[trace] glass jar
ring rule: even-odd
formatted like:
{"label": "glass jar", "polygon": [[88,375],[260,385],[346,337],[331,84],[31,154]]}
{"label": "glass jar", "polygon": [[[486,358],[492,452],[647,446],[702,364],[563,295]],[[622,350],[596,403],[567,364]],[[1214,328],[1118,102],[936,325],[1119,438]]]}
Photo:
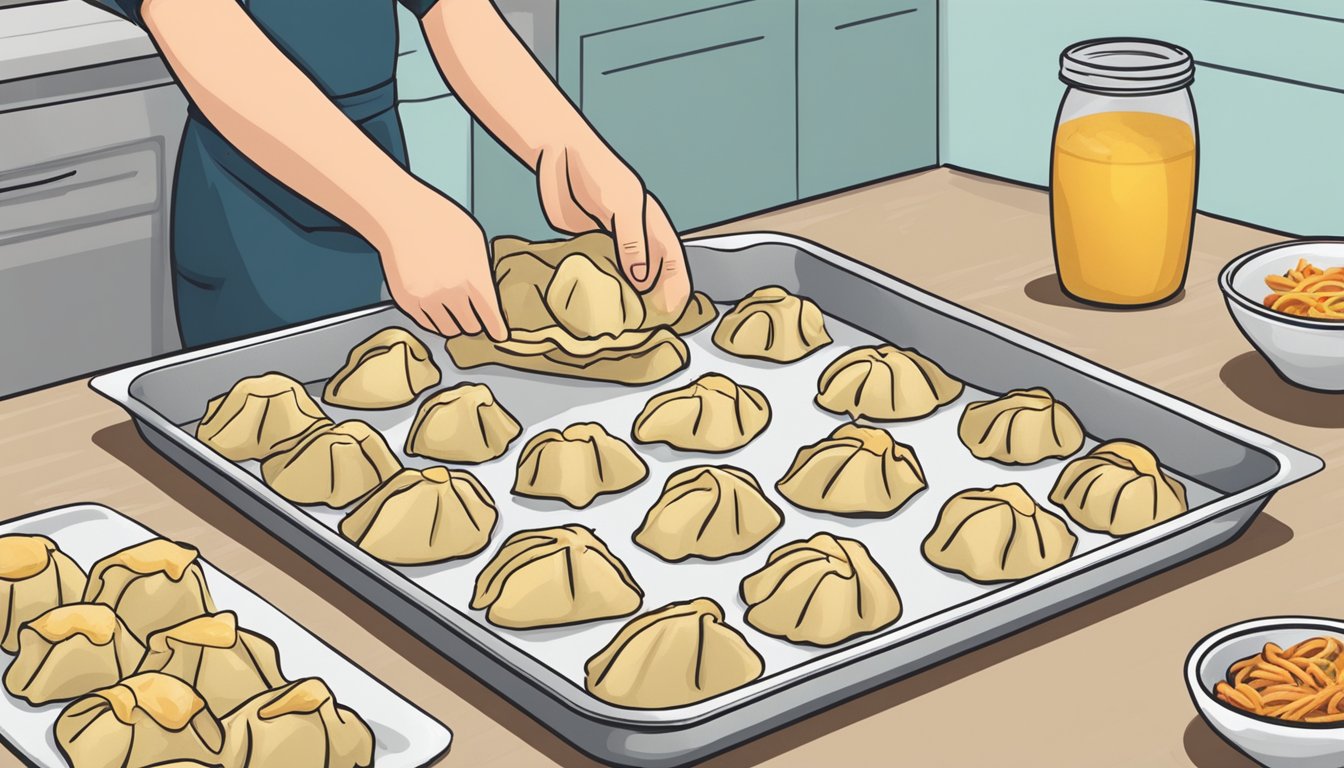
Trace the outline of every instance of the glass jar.
{"label": "glass jar", "polygon": [[1056,122],[1051,165],[1051,217],[1057,273],[1064,292],[1084,302],[1115,306],[1138,306],[1163,302],[1182,290],[1188,266],[1197,188],[1198,146],[1195,110],[1189,88],[1195,74],[1191,53],[1175,45],[1144,39],[1104,39],[1077,43],[1062,52],[1060,78],[1068,85]]}

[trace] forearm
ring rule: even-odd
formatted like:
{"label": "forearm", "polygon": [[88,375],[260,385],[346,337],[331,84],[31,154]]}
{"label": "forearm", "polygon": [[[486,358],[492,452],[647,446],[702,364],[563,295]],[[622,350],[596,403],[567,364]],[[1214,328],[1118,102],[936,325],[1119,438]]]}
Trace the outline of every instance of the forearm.
{"label": "forearm", "polygon": [[304,73],[269,40],[234,0],[146,0],[141,13],[146,25],[190,99],[225,138],[270,175],[354,229],[381,250],[387,241],[389,224],[405,213],[394,208],[392,201],[420,193],[421,184],[394,161],[337,108]]}

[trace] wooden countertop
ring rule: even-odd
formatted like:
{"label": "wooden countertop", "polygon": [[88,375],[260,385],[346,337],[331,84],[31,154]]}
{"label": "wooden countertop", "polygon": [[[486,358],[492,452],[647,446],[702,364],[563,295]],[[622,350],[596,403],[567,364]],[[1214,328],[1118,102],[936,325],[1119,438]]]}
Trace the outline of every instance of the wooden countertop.
{"label": "wooden countertop", "polygon": [[[1158,766],[1250,766],[1198,720],[1182,684],[1182,662],[1192,644],[1212,629],[1249,617],[1288,613],[1341,613],[1338,544],[1344,524],[1344,396],[1309,393],[1281,382],[1234,328],[1214,282],[1219,268],[1236,254],[1282,237],[1205,216],[1198,221],[1186,293],[1161,307],[1122,313],[1078,306],[1061,295],[1054,281],[1046,198],[1040,191],[940,168],[718,227],[712,233],[766,229],[799,234],[1155,386],[1324,457],[1327,470],[1281,493],[1240,539],[1218,551],[942,665],[839,706],[710,760],[712,766],[868,765],[896,756],[907,765]],[[265,533],[148,447],[122,412],[79,381],[0,401],[0,519],[79,501],[104,502],[170,537],[195,543],[208,558],[451,727],[456,735],[446,766],[586,766],[595,764]],[[0,748],[0,765],[19,765],[17,758]]]}

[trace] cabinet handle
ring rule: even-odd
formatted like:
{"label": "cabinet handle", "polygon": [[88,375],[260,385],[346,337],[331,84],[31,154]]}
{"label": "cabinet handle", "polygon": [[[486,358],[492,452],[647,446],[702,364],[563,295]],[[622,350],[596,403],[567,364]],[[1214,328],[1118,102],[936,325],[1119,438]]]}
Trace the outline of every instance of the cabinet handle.
{"label": "cabinet handle", "polygon": [[45,178],[4,187],[0,187],[0,194],[43,186],[75,176],[78,169],[72,169],[65,172],[61,173]]}
{"label": "cabinet handle", "polygon": [[602,71],[601,75],[608,75],[700,54],[756,42],[766,39],[764,35],[747,38],[674,54],[618,67],[608,70]]}
{"label": "cabinet handle", "polygon": [[843,23],[835,26],[836,31],[842,30],[908,14],[917,12],[919,8],[910,8],[866,18]]}

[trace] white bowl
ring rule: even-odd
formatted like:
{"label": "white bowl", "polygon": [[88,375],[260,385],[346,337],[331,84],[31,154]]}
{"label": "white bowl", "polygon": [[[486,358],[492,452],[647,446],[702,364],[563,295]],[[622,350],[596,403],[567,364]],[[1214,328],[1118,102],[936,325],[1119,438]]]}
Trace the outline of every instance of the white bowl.
{"label": "white bowl", "polygon": [[1344,765],[1344,724],[1286,723],[1245,713],[1216,699],[1212,692],[1217,682],[1225,680],[1228,668],[1237,661],[1260,653],[1267,641],[1285,647],[1316,636],[1331,635],[1344,639],[1344,622],[1316,617],[1273,617],[1239,623],[1213,633],[1198,643],[1187,658],[1185,676],[1190,696],[1203,719],[1226,741],[1248,757],[1270,768],[1339,768]]}
{"label": "white bowl", "polygon": [[1263,279],[1270,274],[1284,274],[1303,258],[1322,268],[1344,266],[1344,240],[1322,240],[1293,241],[1269,246],[1246,253],[1230,262],[1221,272],[1219,282],[1232,317],[1244,335],[1283,378],[1302,387],[1327,392],[1344,392],[1344,321],[1318,320],[1289,315],[1271,310],[1263,305],[1263,298],[1270,293]]}

